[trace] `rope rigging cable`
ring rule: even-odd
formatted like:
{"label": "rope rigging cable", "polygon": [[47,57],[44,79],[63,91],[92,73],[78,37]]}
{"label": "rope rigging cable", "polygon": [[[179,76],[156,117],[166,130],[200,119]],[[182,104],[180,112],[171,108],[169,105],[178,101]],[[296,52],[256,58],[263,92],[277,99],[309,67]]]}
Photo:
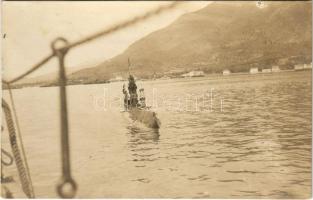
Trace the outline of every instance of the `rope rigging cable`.
{"label": "rope rigging cable", "polygon": [[11,110],[9,106],[5,101],[6,100],[2,99],[2,108],[5,115],[5,118],[9,134],[9,138],[11,147],[12,148],[13,156],[15,161],[19,176],[21,182],[22,188],[24,192],[28,198],[35,198],[34,192],[31,180],[29,171],[25,165],[25,163],[26,157],[22,158],[17,140],[17,135],[15,130],[14,123],[12,116]]}
{"label": "rope rigging cable", "polygon": [[[5,166],[9,166],[13,164],[13,158],[10,153],[5,150],[2,148],[1,149],[1,163]],[[4,154],[8,159],[9,160],[5,160],[4,158]]]}

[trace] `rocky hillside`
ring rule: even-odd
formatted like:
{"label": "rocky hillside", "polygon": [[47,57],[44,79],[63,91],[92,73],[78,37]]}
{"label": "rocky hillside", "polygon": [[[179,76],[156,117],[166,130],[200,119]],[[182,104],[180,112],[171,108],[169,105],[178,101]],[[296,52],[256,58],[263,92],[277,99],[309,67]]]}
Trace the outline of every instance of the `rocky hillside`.
{"label": "rocky hillside", "polygon": [[167,27],[152,33],[131,45],[125,52],[92,68],[84,69],[70,75],[70,79],[75,82],[75,80],[84,80],[89,82],[106,80],[119,75],[126,76],[128,69],[127,59],[130,58],[132,65],[132,73],[139,77],[151,77],[154,73],[158,74],[171,73],[180,73],[193,69],[201,69],[208,73],[215,72],[220,72],[224,69],[227,68],[234,72],[244,71],[248,70],[251,66],[257,66],[263,68],[269,67],[276,64],[286,68],[290,67],[296,63],[311,62],[311,48],[312,38],[311,25],[312,21],[311,2],[292,2],[268,2],[266,7],[260,8],[253,2],[238,3],[234,2],[216,2],[198,11],[184,15]]}

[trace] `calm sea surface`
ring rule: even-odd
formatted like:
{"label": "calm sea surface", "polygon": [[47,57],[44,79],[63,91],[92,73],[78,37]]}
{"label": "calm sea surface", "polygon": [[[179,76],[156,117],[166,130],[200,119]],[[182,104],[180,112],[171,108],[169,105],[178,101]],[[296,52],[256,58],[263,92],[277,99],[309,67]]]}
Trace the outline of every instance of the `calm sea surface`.
{"label": "calm sea surface", "polygon": [[[138,82],[138,87],[145,87],[147,102],[157,114],[162,123],[159,131],[150,129],[138,122],[133,122],[126,112],[121,112],[122,82],[108,84],[72,86],[68,87],[69,120],[70,126],[72,166],[73,176],[78,185],[77,198],[107,197],[204,198],[309,198],[311,194],[311,111],[312,107],[311,90],[311,72],[288,72],[265,75],[240,75],[185,79],[150,81]],[[58,88],[26,88],[13,91],[25,148],[35,191],[37,197],[57,197],[55,187],[61,176],[59,105]],[[8,185],[16,197],[22,197],[15,165],[4,168],[5,175],[13,175],[16,182]],[[6,126],[2,142],[2,147],[9,151],[8,136]],[[3,95],[8,99],[6,90]]]}

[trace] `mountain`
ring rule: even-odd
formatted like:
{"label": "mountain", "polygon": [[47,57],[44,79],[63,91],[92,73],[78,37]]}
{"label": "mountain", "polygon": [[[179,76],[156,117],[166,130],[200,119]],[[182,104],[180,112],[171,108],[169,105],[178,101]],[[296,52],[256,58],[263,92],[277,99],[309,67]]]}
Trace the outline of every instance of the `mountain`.
{"label": "mountain", "polygon": [[215,2],[202,9],[192,13],[188,13],[180,17],[173,23],[167,27],[152,33],[129,46],[123,53],[94,67],[77,71],[68,77],[73,81],[77,80],[91,82],[105,80],[121,75],[125,77],[128,71],[128,57],[131,61],[131,72],[139,77],[151,77],[154,73],[161,74],[181,73],[195,69],[200,69],[208,73],[219,72],[226,68],[234,72],[246,71],[253,66],[264,68],[277,64],[284,68],[289,68],[293,65],[298,63],[311,62],[312,20],[311,2],[292,2],[267,2],[264,8],[258,8],[254,2]]}

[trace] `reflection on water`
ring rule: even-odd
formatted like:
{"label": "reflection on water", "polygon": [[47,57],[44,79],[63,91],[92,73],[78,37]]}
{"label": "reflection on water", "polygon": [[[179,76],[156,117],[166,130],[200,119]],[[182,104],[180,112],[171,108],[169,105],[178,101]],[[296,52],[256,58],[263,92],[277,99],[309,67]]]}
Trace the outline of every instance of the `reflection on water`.
{"label": "reflection on water", "polygon": [[157,159],[155,156],[157,151],[159,150],[158,145],[157,147],[159,140],[160,136],[159,131],[158,129],[150,129],[137,126],[133,124],[132,126],[128,126],[127,128],[129,137],[129,143],[128,141],[129,150],[133,153],[131,153],[133,157],[132,161],[136,162],[136,167],[145,167],[144,163],[147,161],[153,161]]}
{"label": "reflection on water", "polygon": [[[148,101],[155,97],[156,112],[163,125],[159,130],[148,128],[138,122],[134,122],[116,106],[108,109],[93,109],[93,96],[101,96],[105,88],[113,102],[121,96],[120,90],[123,83],[116,83],[100,85],[69,86],[69,105],[73,175],[79,186],[78,197],[92,198],[94,197],[163,198],[308,198],[311,193],[311,108],[311,73],[295,72],[250,76],[236,76],[139,82],[138,84],[144,86]],[[54,186],[58,180],[60,164],[58,120],[57,88],[28,88],[14,91],[26,151],[29,155],[29,163],[37,196],[42,197],[56,197]],[[203,109],[204,105],[197,104],[196,109],[178,109],[168,106],[177,104],[177,98],[182,99],[186,96],[199,97],[206,95],[210,101],[212,88],[214,88],[214,101],[208,103],[210,109]],[[5,169],[6,173],[17,174],[15,169]],[[7,139],[3,138],[3,146],[8,147]],[[220,99],[223,99],[223,110],[220,109]],[[156,95],[151,92],[156,88]]]}
{"label": "reflection on water", "polygon": [[160,137],[159,130],[160,129],[151,129],[153,128],[143,131],[143,129],[142,128],[132,125],[133,126],[128,126],[127,129],[129,130],[129,134],[131,135],[130,143],[141,144],[146,142],[151,143],[158,143]]}

